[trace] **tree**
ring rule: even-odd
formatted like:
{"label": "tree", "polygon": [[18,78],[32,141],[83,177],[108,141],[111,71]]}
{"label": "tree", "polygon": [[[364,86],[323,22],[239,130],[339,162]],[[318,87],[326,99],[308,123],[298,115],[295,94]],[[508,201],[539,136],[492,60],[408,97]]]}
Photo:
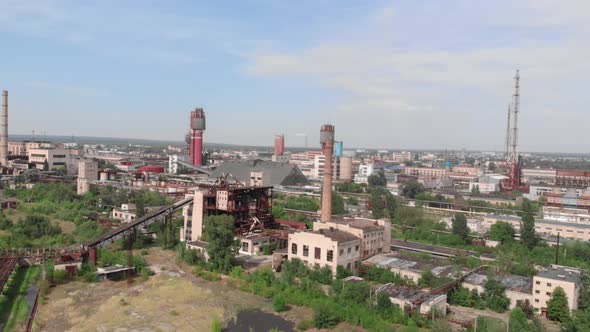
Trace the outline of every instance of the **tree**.
{"label": "tree", "polygon": [[514,228],[510,223],[499,221],[492,225],[490,229],[490,240],[500,241],[501,244],[512,242],[514,239],[515,232]]}
{"label": "tree", "polygon": [[533,332],[534,328],[533,327],[528,320],[527,316],[524,312],[520,307],[516,307],[510,312],[509,323],[509,332]]}
{"label": "tree", "polygon": [[339,194],[335,192],[332,192],[332,214],[335,215],[341,215],[345,213],[346,211],[343,197]]}
{"label": "tree", "polygon": [[583,332],[590,331],[590,310],[586,309],[587,310],[579,310],[575,311],[571,320],[562,323],[562,330],[568,332]]}
{"label": "tree", "polygon": [[562,287],[557,287],[553,292],[550,299],[547,304],[547,319],[553,320],[561,322],[567,322],[570,318],[570,313],[567,296],[565,292]]}
{"label": "tree", "polygon": [[505,295],[505,287],[500,283],[494,279],[489,278],[486,282],[484,286],[484,295],[487,306],[491,309],[497,312],[503,312],[507,309],[510,302],[508,298]]}
{"label": "tree", "polygon": [[522,207],[523,211],[522,219],[520,229],[521,237],[521,241],[530,251],[537,245],[538,239],[535,232],[535,222],[533,213],[533,208],[530,201],[524,198]]}
{"label": "tree", "polygon": [[373,218],[378,219],[386,217],[390,219],[394,217],[398,204],[397,200],[395,198],[392,193],[385,189],[381,188],[373,188],[371,191],[370,201],[372,216]]}
{"label": "tree", "polygon": [[488,170],[492,172],[495,172],[497,168],[497,164],[496,166],[495,162],[490,162],[488,165]]}
{"label": "tree", "polygon": [[345,301],[349,301],[355,303],[365,303],[370,295],[370,286],[365,282],[346,282],[344,285],[340,294],[340,298]]}
{"label": "tree", "polygon": [[377,299],[376,304],[377,310],[383,317],[387,317],[391,313],[393,306],[393,305],[388,295],[384,292],[379,292],[377,295]]}
{"label": "tree", "polygon": [[467,220],[466,216],[462,213],[456,213],[452,220],[452,233],[458,236],[465,242],[467,241],[468,237],[470,231],[467,224]]}
{"label": "tree", "polygon": [[479,185],[474,185],[471,190],[471,194],[474,195],[480,195],[480,190]]}
{"label": "tree", "polygon": [[236,240],[234,234],[234,221],[233,217],[225,215],[220,215],[218,216],[210,216],[205,219],[205,226],[203,235],[203,239],[209,243],[207,250],[207,252],[212,269],[226,273],[230,270],[233,265],[233,261],[239,247],[239,241]]}
{"label": "tree", "polygon": [[380,170],[376,173],[372,173],[374,174],[369,175],[368,179],[367,179],[369,187],[383,187],[387,185],[387,181],[383,170]]}
{"label": "tree", "polygon": [[403,185],[401,193],[402,195],[407,197],[413,199],[415,198],[416,194],[418,194],[425,191],[424,186],[420,183],[415,180],[411,180]]}
{"label": "tree", "polygon": [[43,171],[49,171],[49,164],[47,159],[45,159],[43,163]]}

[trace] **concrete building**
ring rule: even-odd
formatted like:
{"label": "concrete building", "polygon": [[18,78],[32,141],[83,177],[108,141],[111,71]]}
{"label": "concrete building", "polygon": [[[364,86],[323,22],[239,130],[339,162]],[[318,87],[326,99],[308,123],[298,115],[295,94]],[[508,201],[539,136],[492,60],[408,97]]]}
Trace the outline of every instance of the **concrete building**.
{"label": "concrete building", "polygon": [[471,182],[470,181],[468,190],[471,192],[476,188],[481,193],[492,193],[498,191],[499,191],[499,185],[494,183],[476,182]]}
{"label": "concrete building", "polygon": [[250,177],[249,186],[255,187],[270,186],[271,186],[271,176],[269,172],[257,171],[250,173]]}
{"label": "concrete building", "polygon": [[[325,155],[316,155],[314,158],[313,179],[323,179],[325,166]],[[338,180],[340,179],[341,163],[341,158],[333,158],[333,179]]]}
{"label": "concrete building", "polygon": [[251,234],[239,238],[240,242],[239,254],[248,255],[255,255],[263,253],[263,246],[271,243],[273,239],[269,236],[258,234]]}
{"label": "concrete building", "polygon": [[297,258],[301,260],[311,267],[316,265],[321,267],[326,266],[332,270],[334,276],[337,270],[337,266],[341,266],[355,273],[360,263],[360,239],[349,233],[334,229],[319,229],[321,230],[310,232],[296,232],[288,235],[288,260]]}
{"label": "concrete building", "polygon": [[[513,309],[520,302],[528,301],[534,308],[539,310],[539,314],[544,316],[546,312],[546,306],[553,292],[557,287],[561,287],[566,293],[570,310],[577,310],[582,283],[581,276],[581,270],[564,266],[552,265],[540,271],[533,278],[513,275],[506,275],[498,278],[500,282],[506,289],[505,295],[510,301],[509,309]],[[484,286],[489,277],[486,274],[476,273],[466,277],[461,286],[471,290],[475,289],[480,294],[484,292]]]}
{"label": "concrete building", "polygon": [[[590,225],[575,223],[567,223],[558,221],[542,219],[535,219],[535,232],[545,238],[555,237],[559,234],[561,238],[572,240],[590,241]],[[507,215],[497,215],[492,214],[484,216],[482,227],[482,232],[489,231],[492,225],[499,221],[503,221],[511,224],[518,234],[520,228],[521,218],[519,217]]]}
{"label": "concrete building", "polygon": [[557,265],[551,265],[551,266],[542,270],[536,275],[533,278],[533,299],[531,302],[534,308],[539,309],[541,314],[545,313],[547,302],[550,298],[552,293],[557,287],[561,287],[565,292],[568,299],[568,305],[571,311],[578,309],[578,304],[582,283],[582,278],[581,271],[578,269]]}
{"label": "concrete building", "polygon": [[70,168],[70,163],[72,162],[70,158],[70,151],[66,149],[62,148],[35,148],[33,149],[29,149],[28,152],[29,162],[34,163],[37,169],[43,170],[45,162],[46,160],[51,171],[56,168],[65,167]]}
{"label": "concrete building", "polygon": [[437,315],[446,315],[447,309],[447,295],[443,293],[443,294],[430,295],[430,293],[417,287],[400,285],[390,283],[379,287],[376,291],[376,293],[384,293],[388,295],[392,303],[397,305],[401,308],[407,310],[417,310],[420,314],[427,315],[434,313]]}
{"label": "concrete building", "polygon": [[274,156],[282,156],[285,152],[285,139],[283,134],[278,134],[280,135],[275,135],[274,142]]}
{"label": "concrete building", "polygon": [[590,213],[585,209],[563,208],[558,207],[544,206],[543,209],[543,219],[567,223],[590,225]]}
{"label": "concrete building", "polygon": [[316,155],[320,155],[323,153],[320,151],[305,151],[307,152],[297,153],[291,154],[291,157],[289,161],[290,164],[297,165],[301,172],[308,178],[314,178],[315,158]]}
{"label": "concrete building", "polygon": [[313,224],[314,231],[318,231],[322,229],[334,229],[343,231],[353,235],[360,239],[361,243],[360,259],[363,260],[374,255],[384,253],[390,252],[391,238],[391,225],[390,221],[383,219],[376,220],[372,219],[357,218],[349,219],[345,219],[334,220],[327,222],[317,222]]}
{"label": "concrete building", "polygon": [[135,221],[137,216],[136,212],[136,208],[135,204],[128,203],[126,204],[122,204],[120,208],[114,208],[111,213],[111,218],[116,219],[124,223],[129,223]]}
{"label": "concrete building", "polygon": [[82,195],[89,191],[90,185],[94,181],[98,180],[98,163],[96,160],[88,159],[83,159],[78,161],[78,168],[77,191],[78,195]]}
{"label": "concrete building", "polygon": [[419,175],[436,177],[440,178],[445,176],[447,171],[446,169],[442,168],[435,168],[415,167],[407,167],[403,170],[406,175],[410,175],[419,176]]}
{"label": "concrete building", "polygon": [[393,162],[397,162],[401,163],[412,160],[412,154],[411,152],[403,151],[401,152],[396,152],[392,153],[391,159]]}
{"label": "concrete building", "polygon": [[339,180],[346,182],[351,182],[353,179],[353,161],[351,156],[343,155],[340,159],[340,173]]}

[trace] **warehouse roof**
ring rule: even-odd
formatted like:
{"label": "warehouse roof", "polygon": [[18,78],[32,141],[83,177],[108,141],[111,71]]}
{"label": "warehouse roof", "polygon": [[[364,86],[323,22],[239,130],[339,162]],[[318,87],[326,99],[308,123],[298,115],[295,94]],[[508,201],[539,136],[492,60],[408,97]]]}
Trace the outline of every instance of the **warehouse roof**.
{"label": "warehouse roof", "polygon": [[219,165],[211,174],[211,178],[217,178],[224,174],[231,174],[233,177],[242,182],[248,184],[250,180],[250,172],[262,172],[270,174],[270,181],[272,186],[285,186],[308,185],[309,181],[296,165],[267,161],[257,159],[255,160],[228,160]]}

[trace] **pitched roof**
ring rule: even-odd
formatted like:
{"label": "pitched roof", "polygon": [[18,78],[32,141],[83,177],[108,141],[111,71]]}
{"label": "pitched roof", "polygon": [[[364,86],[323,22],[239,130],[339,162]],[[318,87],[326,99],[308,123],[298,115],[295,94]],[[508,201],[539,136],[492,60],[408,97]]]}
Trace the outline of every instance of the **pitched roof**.
{"label": "pitched roof", "polygon": [[215,169],[211,174],[211,178],[217,178],[223,174],[232,174],[232,176],[243,183],[248,184],[250,180],[250,172],[264,172],[270,174],[271,185],[275,186],[308,185],[309,181],[296,165],[285,163],[258,160],[229,160],[224,162]]}

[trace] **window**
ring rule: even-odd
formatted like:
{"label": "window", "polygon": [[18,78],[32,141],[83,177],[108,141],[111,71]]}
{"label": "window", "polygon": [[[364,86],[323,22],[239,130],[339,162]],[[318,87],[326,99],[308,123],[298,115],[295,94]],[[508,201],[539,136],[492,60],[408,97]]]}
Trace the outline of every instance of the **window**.
{"label": "window", "polygon": [[245,242],[242,242],[242,246],[241,250],[244,251],[246,251],[247,252],[249,247],[249,243]]}
{"label": "window", "polygon": [[332,262],[333,260],[333,250],[328,250],[327,253],[327,260],[328,262]]}
{"label": "window", "polygon": [[536,290],[535,293],[538,294],[541,292],[538,290]]}
{"label": "window", "polygon": [[321,259],[321,248],[317,248],[316,246],[314,254],[316,260],[317,259]]}
{"label": "window", "polygon": [[537,303],[539,303],[539,299],[537,299],[533,300]]}
{"label": "window", "polygon": [[303,256],[308,257],[309,255],[309,246],[307,245],[303,245]]}
{"label": "window", "polygon": [[358,252],[359,250],[359,245],[356,245],[355,247],[355,251]]}
{"label": "window", "polygon": [[352,250],[352,249],[350,246],[347,250],[348,254],[350,254]]}
{"label": "window", "polygon": [[351,267],[351,263],[347,263],[347,269],[349,269],[350,271]]}
{"label": "window", "polygon": [[296,243],[292,243],[291,249],[291,253],[295,255],[297,255],[297,249],[298,251],[297,245]]}
{"label": "window", "polygon": [[540,285],[540,281],[536,281],[536,284],[539,285]]}
{"label": "window", "polygon": [[547,286],[550,287],[553,285],[551,283],[547,283]]}
{"label": "window", "polygon": [[339,254],[341,257],[344,253],[344,249],[340,249]]}
{"label": "window", "polygon": [[548,296],[551,296],[551,292],[546,292],[547,297]]}

